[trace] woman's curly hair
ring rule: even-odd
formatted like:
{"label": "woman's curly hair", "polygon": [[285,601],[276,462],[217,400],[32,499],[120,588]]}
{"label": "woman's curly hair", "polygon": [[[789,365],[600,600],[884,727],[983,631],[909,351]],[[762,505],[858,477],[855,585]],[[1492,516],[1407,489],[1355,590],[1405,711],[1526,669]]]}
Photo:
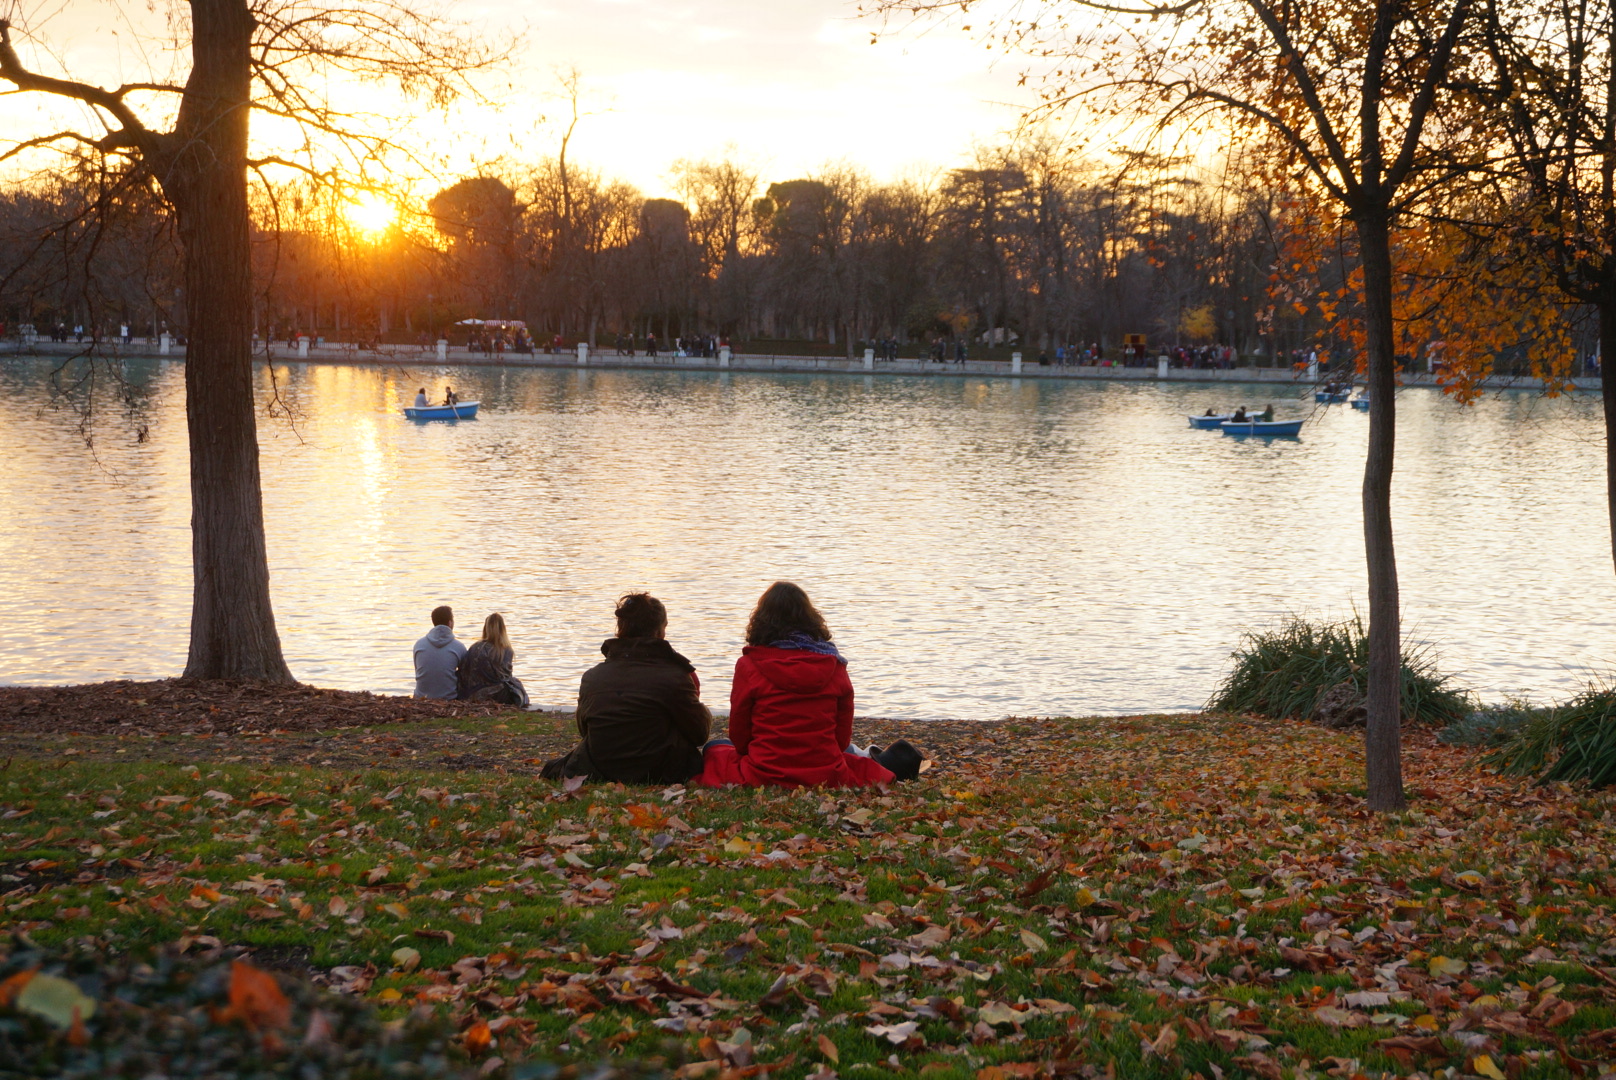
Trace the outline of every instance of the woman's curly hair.
{"label": "woman's curly hair", "polygon": [[759,599],[748,622],[745,640],[748,645],[766,646],[799,632],[817,640],[828,642],[832,640],[832,635],[823,618],[802,588],[791,582],[777,581],[766,590]]}

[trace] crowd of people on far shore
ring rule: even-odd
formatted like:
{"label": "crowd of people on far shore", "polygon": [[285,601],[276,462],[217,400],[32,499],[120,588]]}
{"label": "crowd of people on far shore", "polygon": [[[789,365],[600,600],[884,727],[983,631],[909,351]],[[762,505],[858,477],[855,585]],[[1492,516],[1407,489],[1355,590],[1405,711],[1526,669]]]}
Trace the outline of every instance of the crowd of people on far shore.
{"label": "crowd of people on far shore", "polygon": [[[859,787],[916,778],[924,760],[907,740],[861,748],[853,742],[853,690],[846,663],[821,615],[800,585],[781,581],[767,588],[751,612],[733,681],[727,737],[712,738],[713,716],[702,702],[696,669],[667,640],[668,616],[663,602],[646,592],[628,593],[615,607],[616,633],[600,646],[604,659],[582,675],[577,702],[578,747],[542,766],[545,779],[581,778],[605,782],[767,787]],[[453,609],[442,605],[431,612],[432,629],[414,645],[415,697],[485,701],[527,708],[529,695],[513,673],[514,649],[501,613],[485,618],[480,637],[468,646],[455,638]]]}
{"label": "crowd of people on far shore", "polygon": [[[92,345],[108,342],[127,346],[133,344],[137,334],[135,328],[128,322],[118,323],[115,330],[110,326],[99,327],[76,323],[71,326],[63,321],[48,322],[43,331],[33,322],[10,323],[0,318],[0,340],[15,336],[27,344],[43,336],[55,344],[83,344],[88,340]],[[139,335],[148,343],[154,343],[159,335],[159,331],[149,326]],[[183,335],[176,335],[176,340],[183,344]]]}
{"label": "crowd of people on far shore", "polygon": [[[76,324],[70,328],[66,323],[57,322],[49,327],[49,339],[55,343],[66,343],[70,342],[82,344],[86,336],[86,331],[83,324]],[[120,340],[128,334],[125,327],[125,332],[120,334]]]}
{"label": "crowd of people on far shore", "polygon": [[[533,342],[529,337],[526,328],[521,326],[513,327],[492,326],[475,328],[468,336],[467,348],[469,352],[499,356],[508,351],[518,354],[531,354],[534,350]],[[422,350],[427,348],[426,335],[422,334]]]}
{"label": "crowd of people on far shore", "polygon": [[729,347],[729,342],[726,336],[714,334],[680,335],[672,340],[671,346],[659,340],[655,333],[647,333],[642,340],[632,333],[626,335],[619,333],[614,336],[614,350],[616,356],[635,357],[642,350],[645,357],[654,358],[664,355],[677,358],[692,357],[717,358],[721,349]]}
{"label": "crowd of people on far shore", "polygon": [[[1124,346],[1118,354],[1115,348],[1110,356],[1098,341],[1086,344],[1057,341],[1053,346],[1039,349],[1035,360],[1040,366],[1135,367],[1153,366],[1164,356],[1174,368],[1227,369],[1238,365],[1238,355],[1230,345],[1187,346],[1183,345],[1148,347],[1142,344]],[[924,347],[924,357],[934,363],[964,364],[970,357],[969,344],[964,337],[935,336]],[[890,337],[860,343],[861,347],[873,348],[876,360],[895,361],[899,359],[900,342]]]}

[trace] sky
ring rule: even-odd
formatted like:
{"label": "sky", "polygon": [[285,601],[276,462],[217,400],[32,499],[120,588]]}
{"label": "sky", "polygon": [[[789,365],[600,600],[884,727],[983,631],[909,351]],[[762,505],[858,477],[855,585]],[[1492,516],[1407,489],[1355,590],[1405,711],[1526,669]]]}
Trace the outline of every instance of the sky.
{"label": "sky", "polygon": [[[857,17],[853,4],[839,0],[684,0],[567,0],[530,11],[531,34],[523,65],[540,88],[553,81],[548,65],[573,63],[582,72],[586,104],[600,113],[581,122],[576,140],[580,155],[645,188],[655,188],[674,158],[714,156],[730,145],[774,179],[800,175],[829,160],[849,158],[884,178],[918,167],[951,164],[967,153],[973,140],[991,139],[1015,125],[1020,115],[1017,64],[987,50],[958,28],[906,29],[869,42],[877,24]],[[491,18],[523,8],[508,2],[486,5]]]}
{"label": "sky", "polygon": [[[1016,125],[1029,93],[1017,87],[1021,61],[992,51],[958,25],[890,26],[871,44],[879,23],[859,17],[853,0],[461,0],[452,14],[493,37],[520,41],[510,78],[488,86],[504,103],[497,109],[463,106],[445,118],[422,118],[411,132],[444,177],[469,173],[491,158],[534,159],[555,151],[565,104],[558,94],[558,70],[577,68],[584,112],[572,144],[572,158],[659,196],[670,191],[673,161],[734,154],[772,181],[802,175],[832,160],[850,160],[882,179],[958,164],[978,141],[996,141]],[[184,59],[162,49],[168,3],[101,0],[0,0],[0,9],[31,35],[19,45],[25,61],[110,85],[184,65]],[[40,131],[46,106],[36,97],[25,108],[0,106],[0,138]],[[379,113],[396,113],[395,104],[367,89],[360,92]]]}

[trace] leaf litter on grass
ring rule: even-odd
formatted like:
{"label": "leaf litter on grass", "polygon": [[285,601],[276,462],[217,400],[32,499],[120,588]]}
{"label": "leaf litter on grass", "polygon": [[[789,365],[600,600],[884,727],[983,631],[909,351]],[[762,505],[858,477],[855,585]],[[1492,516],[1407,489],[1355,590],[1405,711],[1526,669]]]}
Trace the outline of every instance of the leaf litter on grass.
{"label": "leaf litter on grass", "polygon": [[1385,820],[1363,810],[1357,739],[1296,724],[1207,716],[1007,722],[921,744],[941,764],[920,782],[888,791],[722,792],[544,784],[531,776],[276,767],[14,763],[0,790],[7,926],[45,942],[88,938],[117,951],[163,942],[202,954],[301,948],[324,982],[401,1011],[423,1005],[447,1014],[479,1054],[659,1057],[686,1076],[850,1074],[872,1066],[944,1076],[1263,1076],[1411,1074],[1599,1075],[1616,1057],[1611,795],[1499,778],[1477,768],[1473,752],[1411,732],[1406,766],[1414,810]]}

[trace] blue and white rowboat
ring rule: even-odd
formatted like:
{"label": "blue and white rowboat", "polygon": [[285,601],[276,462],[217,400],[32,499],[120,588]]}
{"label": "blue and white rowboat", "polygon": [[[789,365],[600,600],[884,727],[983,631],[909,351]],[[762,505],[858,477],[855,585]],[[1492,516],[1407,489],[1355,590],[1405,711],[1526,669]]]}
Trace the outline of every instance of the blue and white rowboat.
{"label": "blue and white rowboat", "polygon": [[1370,407],[1370,399],[1367,397],[1354,398],[1350,403],[1352,408],[1361,411],[1368,411]]}
{"label": "blue and white rowboat", "polygon": [[1315,393],[1315,402],[1327,404],[1342,403],[1348,401],[1351,392],[1346,390],[1333,392],[1318,389]]}
{"label": "blue and white rowboat", "polygon": [[1248,420],[1242,422],[1226,421],[1220,425],[1222,432],[1228,435],[1295,436],[1300,433],[1305,420],[1272,421]]}
{"label": "blue and white rowboat", "polygon": [[1190,428],[1205,430],[1217,430],[1222,423],[1230,419],[1233,414],[1209,415],[1189,415],[1188,419]]}
{"label": "blue and white rowboat", "polygon": [[406,406],[403,411],[406,417],[413,420],[454,420],[475,418],[481,401],[475,401],[460,402],[454,405],[430,406],[424,407]]}

